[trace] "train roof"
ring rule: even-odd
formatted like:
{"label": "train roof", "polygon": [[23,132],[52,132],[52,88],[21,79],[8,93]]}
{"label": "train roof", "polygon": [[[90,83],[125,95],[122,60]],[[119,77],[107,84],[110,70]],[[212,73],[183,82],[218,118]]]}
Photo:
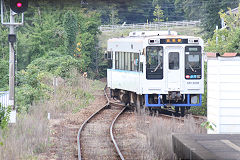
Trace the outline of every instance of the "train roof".
{"label": "train roof", "polygon": [[133,31],[135,32],[130,32],[128,37],[122,37],[109,39],[108,42],[112,42],[127,41],[133,41],[137,42],[138,40],[138,42],[142,41],[146,39],[148,40],[150,38],[195,38],[197,37],[190,36],[178,35],[176,31]]}

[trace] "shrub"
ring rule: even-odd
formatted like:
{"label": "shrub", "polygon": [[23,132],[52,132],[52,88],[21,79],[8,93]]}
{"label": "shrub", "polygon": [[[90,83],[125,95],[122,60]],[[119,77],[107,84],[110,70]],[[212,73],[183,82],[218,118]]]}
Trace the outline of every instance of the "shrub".
{"label": "shrub", "polygon": [[1,102],[0,104],[0,131],[2,129],[3,131],[6,127],[7,128],[8,123],[11,110],[11,107],[5,107],[1,105]]}

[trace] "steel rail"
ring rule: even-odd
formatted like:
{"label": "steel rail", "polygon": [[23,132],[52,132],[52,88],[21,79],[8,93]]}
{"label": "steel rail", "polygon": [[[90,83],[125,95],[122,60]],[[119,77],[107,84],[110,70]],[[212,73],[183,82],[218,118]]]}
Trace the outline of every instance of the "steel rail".
{"label": "steel rail", "polygon": [[[183,117],[176,117],[168,115],[163,114],[159,114],[157,117],[163,118],[174,119],[178,121],[184,122],[185,118]],[[203,117],[197,117],[199,116],[195,117],[193,114],[192,117],[195,121],[194,123],[198,125],[201,125],[202,122],[196,121],[197,119],[200,120],[204,120],[202,121],[207,120]]]}
{"label": "steel rail", "polygon": [[115,118],[112,123],[110,129],[110,133],[112,141],[113,142],[119,156],[120,156],[121,160],[124,160],[124,158],[115,140],[113,134],[113,127],[116,121],[123,112],[125,111],[126,107],[124,107],[121,111]]}
{"label": "steel rail", "polygon": [[107,100],[107,104],[94,113],[86,120],[84,122],[81,126],[78,132],[77,140],[78,146],[78,160],[82,160],[81,147],[80,140],[80,136],[81,132],[90,119],[96,115],[108,106],[109,106],[109,99],[107,95],[106,90],[107,86],[105,86],[104,91],[105,96]]}

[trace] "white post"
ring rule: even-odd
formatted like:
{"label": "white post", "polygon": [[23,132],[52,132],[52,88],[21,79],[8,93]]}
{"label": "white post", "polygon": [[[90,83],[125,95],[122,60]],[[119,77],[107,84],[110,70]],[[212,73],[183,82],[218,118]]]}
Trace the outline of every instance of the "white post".
{"label": "white post", "polygon": [[[14,47],[14,43],[10,43],[9,41],[9,100],[10,106],[11,106],[14,111],[15,109],[15,58]],[[15,22],[14,17],[14,13],[11,9],[10,12],[10,28],[9,26],[10,30],[10,34],[15,34],[15,26],[11,24],[14,24]]]}
{"label": "white post", "polygon": [[[216,37],[216,46],[218,43],[218,34]],[[218,30],[218,26],[216,24],[216,30]]]}

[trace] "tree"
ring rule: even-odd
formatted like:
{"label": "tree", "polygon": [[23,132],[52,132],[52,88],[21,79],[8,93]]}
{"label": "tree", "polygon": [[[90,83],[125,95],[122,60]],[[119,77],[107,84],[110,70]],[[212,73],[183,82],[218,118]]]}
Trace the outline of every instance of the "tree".
{"label": "tree", "polygon": [[240,20],[239,22],[240,16],[240,4],[238,8],[238,13],[234,14],[232,13],[230,8],[229,7],[229,12],[227,15],[222,9],[219,13],[221,18],[223,18],[226,24],[227,28],[219,30],[215,30],[214,34],[212,38],[208,40],[208,45],[206,49],[206,50],[219,53],[222,54],[226,52],[235,52],[239,53],[240,51]]}
{"label": "tree", "polygon": [[7,90],[8,86],[9,72],[9,67],[8,69],[9,64],[7,60],[1,59],[0,60],[0,80],[1,78],[0,83],[0,91],[5,90]]}
{"label": "tree", "polygon": [[205,35],[204,39],[205,38],[208,39],[212,37],[214,33],[214,31],[216,27],[216,25],[220,27],[221,23],[219,14],[218,13],[221,9],[226,11],[227,7],[231,7],[236,6],[236,4],[239,2],[236,0],[232,1],[228,0],[210,0],[208,1],[203,1],[203,11],[204,13],[202,18],[201,21],[203,32]]}
{"label": "tree", "polygon": [[[91,72],[90,76],[94,77],[99,74],[98,73],[98,66],[104,61],[101,61],[98,55],[104,55],[99,53],[98,44],[98,35],[100,32],[99,27],[101,23],[100,18],[100,14],[95,11],[88,11],[85,15],[82,11],[78,11],[77,14],[79,30],[80,31],[78,36],[77,39],[81,44],[81,50],[79,55],[80,59],[81,69],[83,71]],[[100,64],[96,64],[97,61]]]}
{"label": "tree", "polygon": [[175,4],[176,12],[180,14],[178,15],[184,15],[185,18],[189,20],[197,20],[201,19],[204,15],[203,8],[202,9],[203,5],[203,1],[202,3],[203,0],[175,0]]}
{"label": "tree", "polygon": [[[157,4],[162,7],[160,8],[162,9],[164,14],[164,18],[163,18],[164,20],[173,21],[179,21],[184,19],[184,14],[181,12],[179,10],[176,6],[175,3],[176,0],[152,0],[152,5],[154,8]],[[179,8],[183,8],[182,6]]]}
{"label": "tree", "polygon": [[58,19],[59,19],[59,16],[57,12],[49,11],[51,12],[44,12],[46,11],[38,9],[32,12],[33,16],[31,23],[26,23],[24,27],[20,28],[20,30],[18,33],[18,38],[17,49],[18,53],[17,57],[18,63],[18,70],[24,69],[34,60],[43,56],[48,52],[51,51],[57,50],[62,53],[65,52],[65,48],[64,43],[66,41],[66,37],[64,29],[60,23]]}
{"label": "tree", "polygon": [[72,12],[74,11],[68,11],[64,16],[64,21],[63,23],[66,34],[66,45],[68,54],[73,55],[74,55],[74,52],[76,48],[76,38],[78,30],[77,19],[76,15]]}
{"label": "tree", "polygon": [[164,18],[163,10],[161,10],[161,6],[160,6],[157,4],[153,13],[153,14],[156,18],[154,20],[155,22],[159,22],[164,21],[163,16]]}
{"label": "tree", "polygon": [[111,25],[115,25],[115,24],[119,23],[120,19],[119,21],[118,15],[118,11],[116,7],[115,6],[111,6],[110,9],[110,17],[109,15],[110,19],[110,23]]}

